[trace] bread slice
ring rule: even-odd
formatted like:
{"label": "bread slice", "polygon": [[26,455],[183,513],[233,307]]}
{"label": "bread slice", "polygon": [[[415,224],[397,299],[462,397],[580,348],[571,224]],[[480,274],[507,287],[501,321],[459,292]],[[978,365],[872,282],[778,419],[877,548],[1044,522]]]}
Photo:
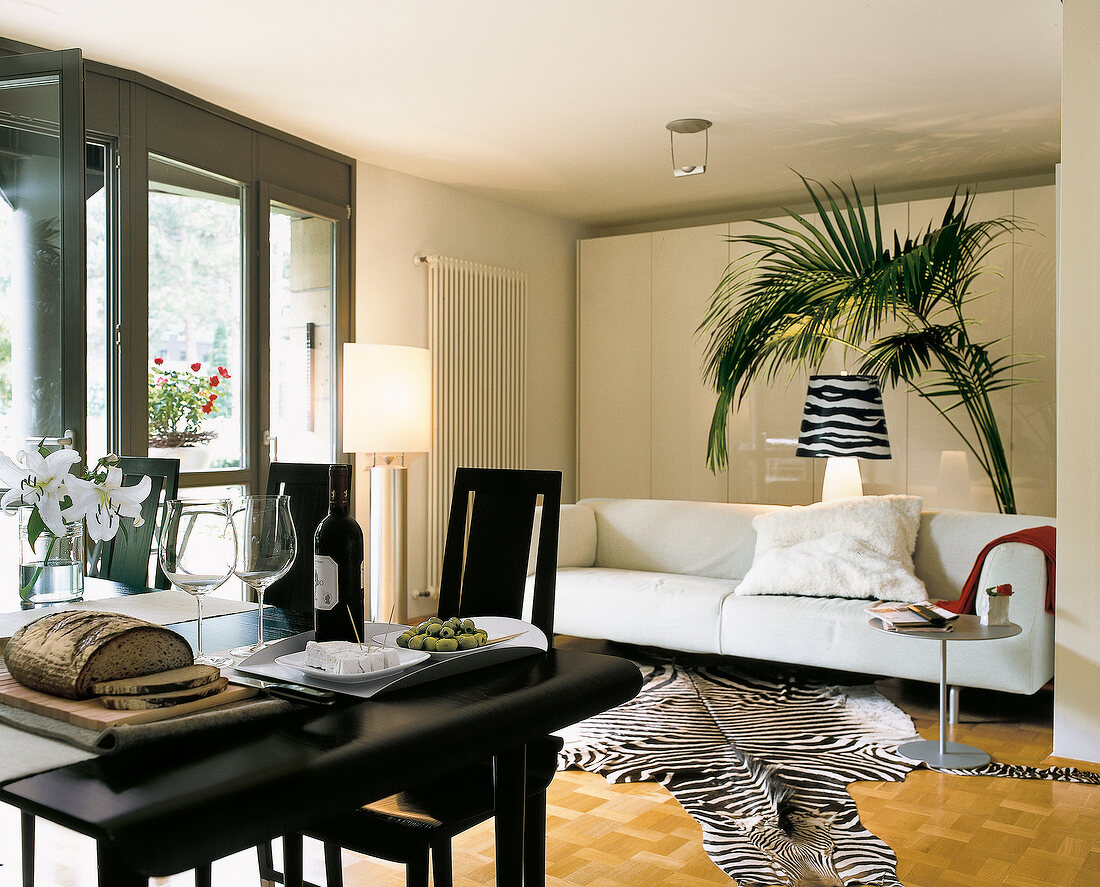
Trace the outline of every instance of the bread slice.
{"label": "bread slice", "polygon": [[98,696],[110,695],[117,696],[134,696],[165,693],[196,688],[215,681],[220,677],[220,670],[216,667],[208,665],[192,665],[187,667],[136,677],[96,683],[91,686],[91,692]]}
{"label": "bread slice", "polygon": [[181,668],[193,665],[193,654],[189,644],[181,635],[165,627],[120,614],[76,610],[51,613],[21,628],[13,635],[4,652],[4,661],[12,677],[22,684],[45,693],[73,699],[90,698],[93,684]]}
{"label": "bread slice", "polygon": [[213,682],[197,687],[169,692],[143,695],[106,695],[99,697],[106,708],[114,710],[138,710],[163,708],[208,697],[225,689],[229,682],[227,678],[221,677]]}

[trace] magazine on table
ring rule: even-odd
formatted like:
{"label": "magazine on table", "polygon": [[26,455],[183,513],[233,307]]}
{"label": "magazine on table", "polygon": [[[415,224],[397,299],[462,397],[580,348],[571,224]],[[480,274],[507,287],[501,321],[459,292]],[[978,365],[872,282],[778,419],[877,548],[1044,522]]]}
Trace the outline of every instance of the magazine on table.
{"label": "magazine on table", "polygon": [[953,623],[959,615],[940,606],[933,602],[915,604],[891,602],[882,602],[868,608],[867,612],[878,619],[887,630],[946,632],[953,630]]}

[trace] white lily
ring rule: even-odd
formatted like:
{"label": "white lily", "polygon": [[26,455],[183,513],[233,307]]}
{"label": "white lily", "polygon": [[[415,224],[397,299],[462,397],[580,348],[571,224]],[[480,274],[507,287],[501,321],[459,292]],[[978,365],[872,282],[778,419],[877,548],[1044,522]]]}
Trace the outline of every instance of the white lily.
{"label": "white lily", "polygon": [[9,512],[21,505],[36,506],[47,529],[56,536],[65,535],[66,527],[61,510],[61,502],[67,493],[66,483],[74,479],[69,473],[69,468],[81,458],[75,450],[59,449],[44,456],[34,451],[21,451],[17,457],[26,467],[22,468],[5,455],[0,454],[0,476],[10,488],[0,500],[0,507]]}
{"label": "white lily", "polygon": [[66,488],[73,504],[63,512],[65,519],[72,521],[85,517],[87,530],[92,541],[112,540],[119,529],[121,517],[133,518],[135,527],[140,527],[144,523],[141,513],[142,504],[149,494],[151,486],[150,478],[143,476],[137,485],[123,487],[123,472],[117,467],[109,467],[105,480],[95,483],[76,477],[67,478]]}

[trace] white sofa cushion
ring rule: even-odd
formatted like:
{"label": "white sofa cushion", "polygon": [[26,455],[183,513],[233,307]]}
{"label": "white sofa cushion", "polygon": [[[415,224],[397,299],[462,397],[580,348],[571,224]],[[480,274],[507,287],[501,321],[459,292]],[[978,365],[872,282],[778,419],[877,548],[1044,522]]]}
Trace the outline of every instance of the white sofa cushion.
{"label": "white sofa cushion", "polygon": [[820,597],[922,601],[928,597],[923,583],[914,575],[912,555],[920,525],[921,498],[912,496],[893,495],[860,497],[786,508],[758,516],[752,522],[757,535],[753,565],[737,589],[737,595],[794,595]]}
{"label": "white sofa cushion", "polygon": [[598,626],[598,636],[613,641],[701,653],[719,653],[719,623],[723,600],[734,592],[734,581],[686,575],[600,568],[558,568],[557,577],[554,631],[565,635],[590,636],[593,626]]}

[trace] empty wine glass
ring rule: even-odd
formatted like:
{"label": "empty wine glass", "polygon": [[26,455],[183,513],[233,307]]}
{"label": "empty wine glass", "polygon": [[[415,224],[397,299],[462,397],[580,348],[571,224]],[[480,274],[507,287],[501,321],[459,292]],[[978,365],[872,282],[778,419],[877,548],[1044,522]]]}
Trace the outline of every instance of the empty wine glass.
{"label": "empty wine glass", "polygon": [[166,503],[166,513],[160,536],[159,555],[162,568],[172,584],[195,597],[197,605],[197,645],[195,662],[219,667],[232,664],[232,659],[204,655],[202,637],[203,598],[226,581],[234,572],[237,553],[236,535],[233,523],[231,502],[227,499],[201,500],[172,499]]}
{"label": "empty wine glass", "polygon": [[247,657],[264,646],[263,615],[264,592],[270,584],[287,573],[294,562],[297,548],[296,533],[290,510],[290,497],[285,495],[274,496],[254,495],[244,497],[241,504],[234,512],[238,544],[237,564],[234,571],[238,578],[254,591],[258,606],[258,640],[256,644],[236,648],[229,652],[235,657]]}

